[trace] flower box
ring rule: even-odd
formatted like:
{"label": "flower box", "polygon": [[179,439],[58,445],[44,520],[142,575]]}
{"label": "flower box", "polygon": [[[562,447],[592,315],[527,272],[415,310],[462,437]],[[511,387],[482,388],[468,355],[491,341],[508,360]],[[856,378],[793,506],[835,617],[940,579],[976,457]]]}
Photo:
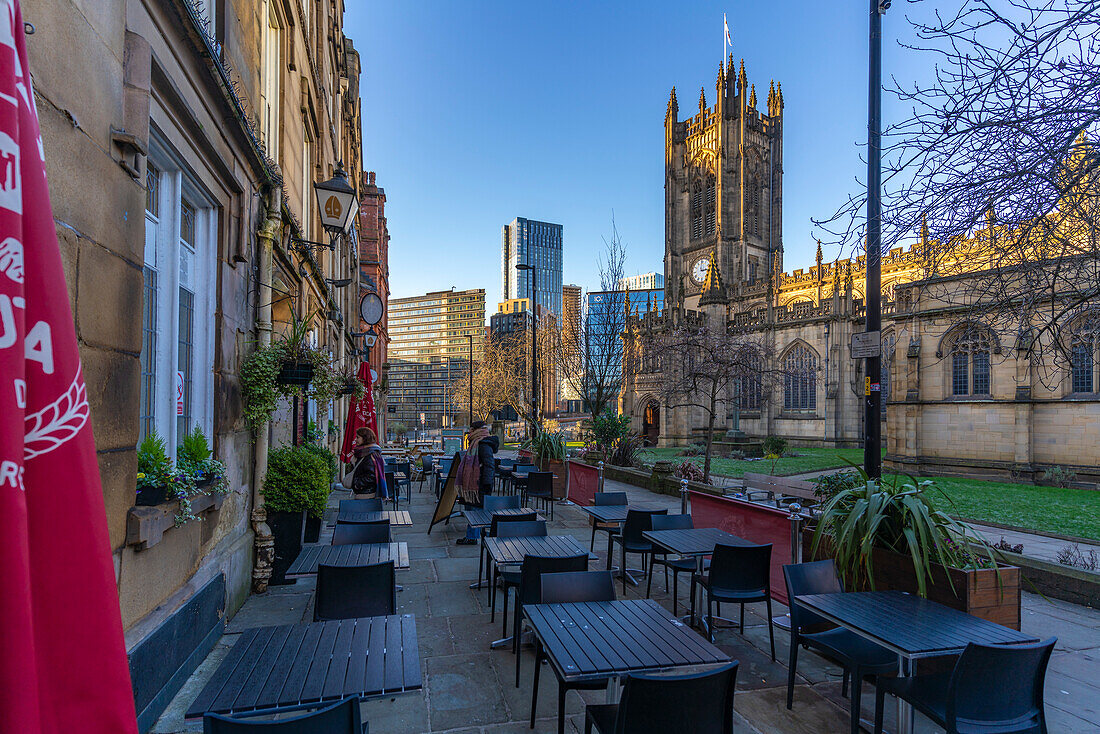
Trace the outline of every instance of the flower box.
{"label": "flower box", "polygon": [[281,366],[277,381],[279,384],[288,385],[297,385],[304,386],[309,384],[313,377],[314,365],[310,362],[284,362]]}
{"label": "flower box", "polygon": [[138,488],[137,492],[135,506],[157,506],[167,501],[170,489],[166,484],[157,486]]}

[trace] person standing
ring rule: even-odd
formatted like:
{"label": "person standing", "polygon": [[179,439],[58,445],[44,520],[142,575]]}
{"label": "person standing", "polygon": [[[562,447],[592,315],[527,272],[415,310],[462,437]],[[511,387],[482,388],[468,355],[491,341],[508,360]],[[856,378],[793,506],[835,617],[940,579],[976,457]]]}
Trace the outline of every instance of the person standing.
{"label": "person standing", "polygon": [[[460,493],[461,499],[466,505],[478,507],[482,505],[482,498],[492,493],[496,475],[495,454],[499,447],[499,440],[497,436],[491,435],[485,421],[474,421],[466,437],[467,449],[460,468],[459,478],[461,482]],[[479,535],[478,531],[468,527],[466,536],[456,542],[461,545],[471,545],[477,542]]]}
{"label": "person standing", "polygon": [[356,433],[356,443],[353,454],[357,462],[354,472],[351,488],[355,497],[360,498],[371,498],[375,497],[388,498],[388,489],[386,484],[384,463],[381,454],[381,448],[372,429],[364,427],[358,429]]}

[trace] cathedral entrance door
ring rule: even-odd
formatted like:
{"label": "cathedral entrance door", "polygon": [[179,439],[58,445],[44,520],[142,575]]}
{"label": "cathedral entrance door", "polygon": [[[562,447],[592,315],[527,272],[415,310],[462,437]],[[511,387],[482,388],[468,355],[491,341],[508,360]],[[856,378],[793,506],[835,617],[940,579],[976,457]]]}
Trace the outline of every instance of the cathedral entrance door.
{"label": "cathedral entrance door", "polygon": [[643,421],[643,428],[642,435],[645,446],[656,446],[660,433],[660,419],[659,406],[655,401],[651,401],[647,405],[644,412]]}

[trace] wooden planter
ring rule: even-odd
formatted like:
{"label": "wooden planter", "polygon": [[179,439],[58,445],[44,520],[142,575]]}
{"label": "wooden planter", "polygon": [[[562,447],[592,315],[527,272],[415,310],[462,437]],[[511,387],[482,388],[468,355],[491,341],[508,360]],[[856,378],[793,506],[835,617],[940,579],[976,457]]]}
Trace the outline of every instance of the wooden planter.
{"label": "wooden planter", "polygon": [[290,362],[284,362],[281,366],[277,380],[278,384],[306,386],[311,382],[313,374],[313,364],[309,362],[296,363]]}
{"label": "wooden planter", "polygon": [[[927,599],[1016,630],[1020,630],[1021,618],[1020,567],[999,565],[997,569],[959,569],[933,564],[927,583]],[[917,594],[918,588],[912,558],[881,548],[872,550],[876,590],[897,590]],[[810,559],[813,533],[808,530],[804,535],[804,558]],[[817,555],[819,559],[832,557],[824,538]]]}

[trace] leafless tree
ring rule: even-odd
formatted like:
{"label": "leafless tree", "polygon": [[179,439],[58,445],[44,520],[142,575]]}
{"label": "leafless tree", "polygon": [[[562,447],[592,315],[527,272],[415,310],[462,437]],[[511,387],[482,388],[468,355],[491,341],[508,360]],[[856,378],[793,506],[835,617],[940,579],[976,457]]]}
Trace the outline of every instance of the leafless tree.
{"label": "leafless tree", "polygon": [[580,396],[586,412],[595,417],[616,404],[621,390],[622,372],[621,336],[627,323],[627,296],[620,294],[625,271],[626,249],[613,217],[611,239],[605,239],[603,256],[599,259],[600,293],[588,294],[595,303],[589,306],[584,298],[578,312],[565,308],[557,334],[549,343],[550,361],[556,368],[563,389],[568,393]]}
{"label": "leafless tree", "polygon": [[772,367],[771,349],[762,335],[701,320],[686,322],[668,331],[655,334],[651,343],[638,345],[643,350],[653,350],[663,377],[658,392],[665,407],[692,407],[701,409],[706,417],[707,423],[703,482],[709,482],[712,456],[712,445],[716,420],[730,401],[751,393],[758,406],[775,391],[778,375]]}
{"label": "leafless tree", "polygon": [[[473,372],[473,419],[488,420],[493,412],[506,406],[520,404],[527,393],[522,389],[525,383],[527,350],[521,340],[498,335],[485,340],[481,357],[475,364]],[[470,411],[470,371],[466,370],[450,384],[450,399],[455,408],[464,413]]]}
{"label": "leafless tree", "polygon": [[[934,72],[928,82],[891,82],[885,89],[910,112],[885,130],[883,138],[883,251],[918,240],[923,279],[921,295],[938,300],[957,319],[977,319],[1006,334],[1019,334],[1018,343],[1034,351],[1054,347],[1056,358],[1064,357],[1063,330],[1100,296],[1100,251],[1097,234],[1100,194],[1100,157],[1094,142],[1100,116],[1100,0],[966,0],[947,14],[924,0],[910,0],[905,17],[916,40],[901,47],[927,60]],[[814,221],[841,248],[861,249],[864,243],[866,192],[853,196],[828,219]]]}

